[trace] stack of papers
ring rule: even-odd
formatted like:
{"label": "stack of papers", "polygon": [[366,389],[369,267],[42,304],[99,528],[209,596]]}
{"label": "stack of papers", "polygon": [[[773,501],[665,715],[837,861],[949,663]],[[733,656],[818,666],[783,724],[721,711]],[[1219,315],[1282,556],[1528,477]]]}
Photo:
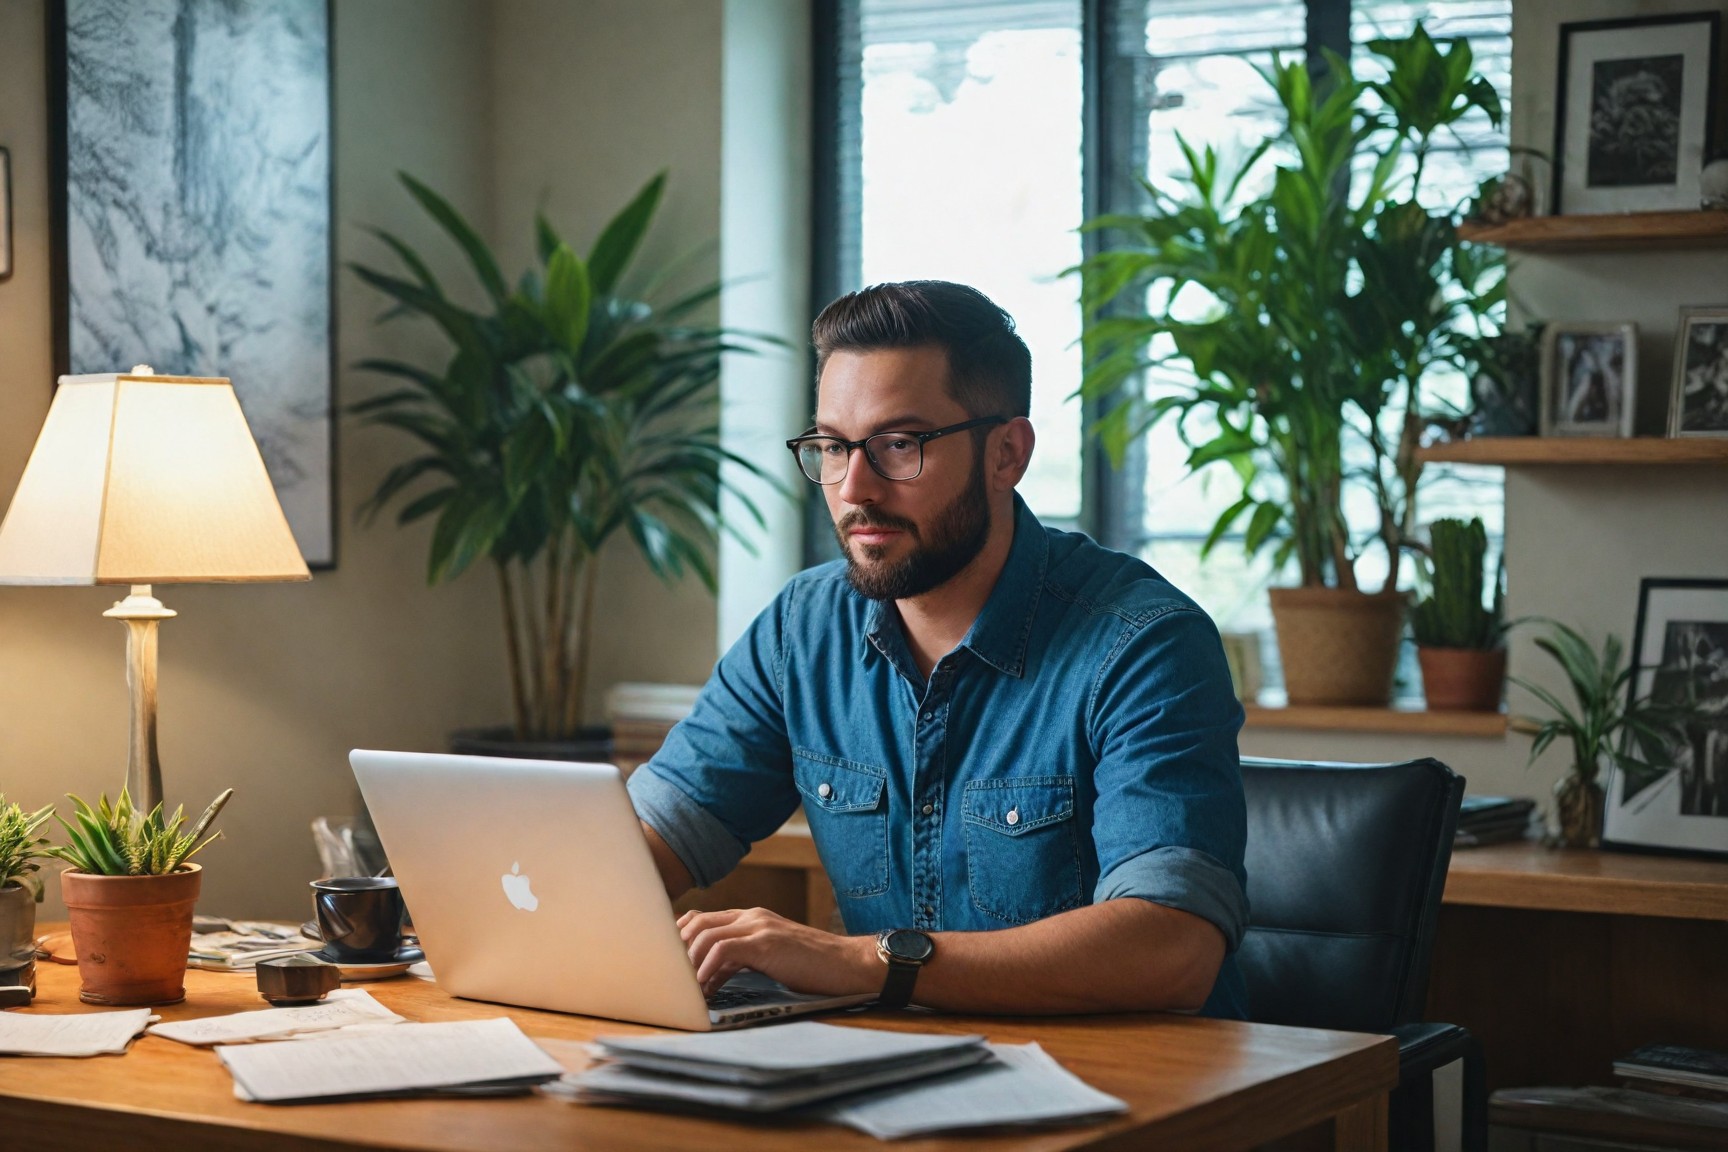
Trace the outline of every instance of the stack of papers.
{"label": "stack of papers", "polygon": [[0,1054],[75,1057],[125,1052],[131,1040],[156,1018],[148,1009],[137,1009],[64,1015],[39,1013],[24,1014],[9,1012],[0,1015]]}
{"label": "stack of papers", "polygon": [[320,949],[323,943],[302,937],[298,925],[263,921],[233,921],[200,917],[195,922],[195,931],[189,946],[189,965],[195,968],[223,971],[251,971],[260,960]]}
{"label": "stack of papers", "polygon": [[1127,1111],[1124,1101],[1094,1090],[1064,1069],[1036,1045],[988,1045],[981,1037],[908,1034],[798,1022],[745,1031],[675,1036],[600,1038],[593,1051],[606,1062],[542,1090],[586,1102],[680,1109],[695,1107],[756,1114],[804,1108],[807,1116],[850,1126],[884,1140],[968,1128],[1065,1123],[1099,1118]]}
{"label": "stack of papers", "polygon": [[564,1069],[530,1040],[510,1019],[355,1028],[352,1034],[333,1034],[310,1043],[220,1045],[214,1050],[233,1077],[237,1098],[261,1102],[288,1103],[438,1094],[486,1095],[525,1092],[534,1085],[560,1078]]}
{"label": "stack of papers", "polygon": [[248,1042],[369,1025],[402,1023],[405,1018],[391,1011],[363,990],[338,989],[329,993],[324,1001],[310,1005],[249,1011],[220,1016],[155,1024],[148,1029],[151,1034],[194,1046]]}
{"label": "stack of papers", "polygon": [[863,1090],[949,1072],[989,1058],[981,1037],[903,1034],[796,1021],[764,1029],[673,1036],[601,1037],[593,1053],[607,1062],[569,1079],[564,1088],[576,1098],[597,1103],[662,1103],[703,1106],[749,1112],[775,1112]]}

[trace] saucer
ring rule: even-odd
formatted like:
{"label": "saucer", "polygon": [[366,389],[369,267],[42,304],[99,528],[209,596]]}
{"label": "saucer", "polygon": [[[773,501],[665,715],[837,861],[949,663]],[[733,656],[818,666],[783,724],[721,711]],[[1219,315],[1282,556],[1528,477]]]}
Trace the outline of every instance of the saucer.
{"label": "saucer", "polygon": [[354,962],[339,960],[332,956],[326,947],[310,954],[337,966],[344,982],[353,982],[383,979],[403,974],[414,964],[424,959],[424,952],[418,946],[402,945],[391,960],[370,962]]}

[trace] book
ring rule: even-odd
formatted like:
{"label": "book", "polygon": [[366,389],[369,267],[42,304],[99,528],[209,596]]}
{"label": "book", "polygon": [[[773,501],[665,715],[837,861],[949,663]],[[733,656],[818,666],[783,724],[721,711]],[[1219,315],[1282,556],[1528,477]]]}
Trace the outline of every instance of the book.
{"label": "book", "polygon": [[1613,1073],[1624,1078],[1694,1088],[1728,1092],[1728,1053],[1675,1045],[1646,1045],[1614,1061]]}

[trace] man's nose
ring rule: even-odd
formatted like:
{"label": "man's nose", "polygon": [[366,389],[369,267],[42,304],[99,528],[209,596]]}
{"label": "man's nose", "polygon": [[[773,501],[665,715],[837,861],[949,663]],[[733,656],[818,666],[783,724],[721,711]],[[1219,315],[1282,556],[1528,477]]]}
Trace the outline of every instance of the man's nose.
{"label": "man's nose", "polygon": [[877,473],[870,463],[864,448],[860,446],[849,452],[847,474],[839,485],[838,494],[843,503],[857,506],[876,503],[882,495],[882,486],[887,483]]}

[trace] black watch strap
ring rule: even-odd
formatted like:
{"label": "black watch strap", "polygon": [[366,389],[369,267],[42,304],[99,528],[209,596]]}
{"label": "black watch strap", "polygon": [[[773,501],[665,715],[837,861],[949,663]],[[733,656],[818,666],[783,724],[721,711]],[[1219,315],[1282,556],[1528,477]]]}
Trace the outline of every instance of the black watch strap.
{"label": "black watch strap", "polygon": [[889,960],[887,973],[882,992],[877,1001],[877,1007],[900,1009],[909,1006],[921,965],[898,960]]}

